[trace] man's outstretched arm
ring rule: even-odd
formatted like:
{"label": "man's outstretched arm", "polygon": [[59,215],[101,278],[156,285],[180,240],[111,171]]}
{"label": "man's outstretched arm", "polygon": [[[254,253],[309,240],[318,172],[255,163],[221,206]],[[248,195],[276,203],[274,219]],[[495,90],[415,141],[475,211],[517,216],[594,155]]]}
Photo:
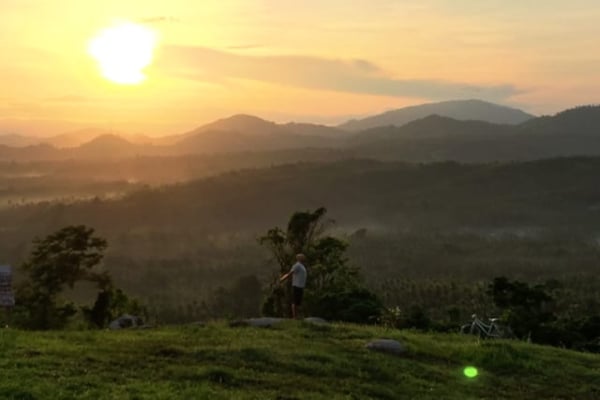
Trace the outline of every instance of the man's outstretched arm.
{"label": "man's outstretched arm", "polygon": [[289,277],[292,273],[291,271],[287,273],[282,276],[281,275],[280,282],[282,282],[289,278]]}

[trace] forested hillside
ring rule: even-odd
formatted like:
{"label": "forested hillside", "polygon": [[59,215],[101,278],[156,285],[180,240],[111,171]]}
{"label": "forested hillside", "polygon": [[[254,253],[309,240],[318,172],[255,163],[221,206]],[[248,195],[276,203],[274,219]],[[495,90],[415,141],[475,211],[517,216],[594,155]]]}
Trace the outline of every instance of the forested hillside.
{"label": "forested hillside", "polygon": [[[364,160],[349,160],[332,163],[301,163],[263,169],[241,170],[186,183],[141,189],[120,199],[97,199],[67,203],[53,202],[10,207],[0,212],[0,247],[6,261],[17,266],[28,253],[32,239],[71,224],[84,224],[94,227],[109,243],[106,264],[122,286],[152,303],[182,307],[214,297],[214,289],[234,287],[236,279],[253,274],[263,285],[274,270],[267,253],[258,246],[256,238],[268,229],[285,221],[292,212],[326,206],[334,220],[333,232],[350,242],[351,263],[360,266],[373,287],[405,279],[460,283],[447,295],[456,297],[465,282],[475,282],[503,275],[529,280],[566,279],[575,288],[588,288],[580,293],[593,301],[599,262],[597,242],[600,213],[600,191],[597,184],[600,158],[566,158],[524,163],[475,165],[452,163],[423,164],[387,163]],[[393,286],[386,289],[389,293],[413,293]],[[414,297],[444,299],[423,294]],[[399,288],[410,283],[398,281]],[[262,297],[260,290],[252,295]]]}

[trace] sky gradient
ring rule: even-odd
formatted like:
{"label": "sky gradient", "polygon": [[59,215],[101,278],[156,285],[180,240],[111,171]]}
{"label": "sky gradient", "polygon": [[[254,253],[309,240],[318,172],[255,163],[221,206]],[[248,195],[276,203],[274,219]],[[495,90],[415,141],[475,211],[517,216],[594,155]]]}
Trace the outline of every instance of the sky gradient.
{"label": "sky gradient", "polygon": [[[451,99],[478,98],[521,108],[535,114],[550,114],[576,105],[598,103],[600,85],[600,3],[596,0],[547,1],[519,0],[430,0],[408,1],[376,0],[223,0],[219,1],[87,0],[1,0],[0,5],[0,134],[9,131],[44,136],[90,126],[125,132],[155,135],[179,133],[214,119],[238,113],[252,114],[276,121],[309,121],[331,123],[414,104]],[[131,86],[117,85],[104,79],[87,51],[88,43],[99,31],[122,20],[143,24],[155,30],[159,43],[143,84]]]}

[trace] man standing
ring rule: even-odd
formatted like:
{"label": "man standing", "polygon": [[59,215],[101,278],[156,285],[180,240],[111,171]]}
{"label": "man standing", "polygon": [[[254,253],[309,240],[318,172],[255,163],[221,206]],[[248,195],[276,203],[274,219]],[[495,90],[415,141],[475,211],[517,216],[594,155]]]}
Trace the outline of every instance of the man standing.
{"label": "man standing", "polygon": [[289,278],[292,274],[292,295],[293,295],[291,308],[292,312],[292,316],[295,320],[299,313],[299,309],[301,306],[303,298],[303,294],[306,283],[307,272],[304,264],[305,260],[305,256],[302,254],[296,254],[296,263],[291,268],[289,272],[285,274],[280,278],[280,282],[282,282]]}

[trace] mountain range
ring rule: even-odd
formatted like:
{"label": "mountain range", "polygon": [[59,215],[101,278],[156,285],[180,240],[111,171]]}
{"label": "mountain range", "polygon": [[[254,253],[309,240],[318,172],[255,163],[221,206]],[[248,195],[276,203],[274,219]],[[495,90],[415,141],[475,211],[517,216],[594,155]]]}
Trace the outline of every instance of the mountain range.
{"label": "mountain range", "polygon": [[[248,115],[237,115],[207,124],[185,133],[159,138],[147,138],[143,136],[125,137],[98,131],[85,131],[81,137],[94,138],[74,147],[60,148],[59,143],[69,143],[69,136],[54,137],[52,142],[18,147],[14,144],[23,139],[4,136],[5,144],[9,138],[12,145],[0,144],[0,160],[30,161],[39,160],[123,158],[139,156],[172,156],[248,152],[265,152],[289,149],[334,149],[348,153],[347,157],[357,157],[418,162],[451,160],[469,162],[481,162],[536,159],[563,156],[600,154],[600,106],[579,107],[559,113],[554,116],[534,117],[521,111],[478,101],[470,100],[430,104],[396,111],[396,115],[407,115],[409,109],[415,116],[433,108],[457,111],[455,115],[472,117],[465,120],[434,114],[411,120],[402,125],[386,124],[355,132],[348,129],[348,123],[338,127],[301,123],[279,124]],[[479,114],[468,113],[474,110],[484,110]],[[504,123],[490,122],[494,118]],[[377,115],[369,120],[376,121]]]}
{"label": "mountain range", "polygon": [[[48,144],[58,148],[66,148],[79,146],[99,136],[110,134],[116,134],[135,144],[169,145],[202,132],[215,131],[222,131],[233,132],[262,136],[287,134],[300,135],[334,137],[344,136],[349,131],[353,131],[388,125],[401,126],[412,121],[431,115],[438,115],[463,120],[479,120],[497,123],[517,124],[534,117],[521,111],[490,103],[477,100],[459,100],[438,103],[434,103],[408,107],[373,116],[360,121],[350,121],[337,127],[306,123],[295,123],[279,124],[248,115],[237,115],[212,122],[185,133],[154,138],[143,135],[131,135],[119,134],[109,130],[96,128],[78,129],[61,134],[44,137],[39,137],[7,132],[19,131],[19,124],[12,120],[0,120],[0,145],[15,147],[23,147],[41,144]],[[363,124],[364,128],[357,129],[353,127]]]}

